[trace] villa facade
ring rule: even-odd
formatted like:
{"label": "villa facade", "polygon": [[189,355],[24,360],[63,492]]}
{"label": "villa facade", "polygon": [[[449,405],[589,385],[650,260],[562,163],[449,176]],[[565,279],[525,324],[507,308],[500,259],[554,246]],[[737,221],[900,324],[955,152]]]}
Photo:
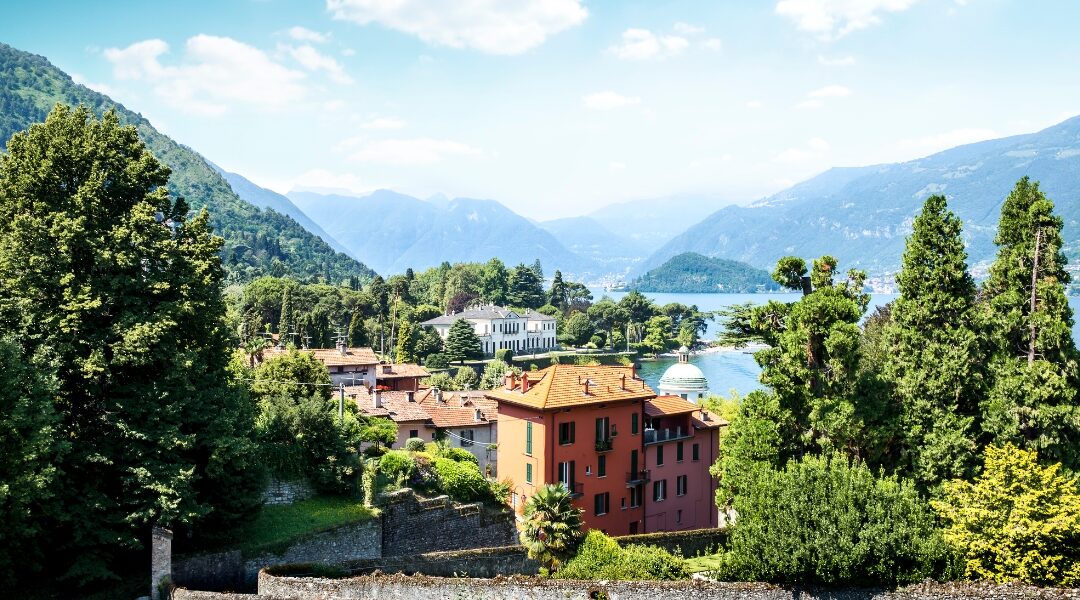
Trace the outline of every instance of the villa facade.
{"label": "villa facade", "polygon": [[558,348],[556,318],[530,310],[519,312],[509,308],[492,305],[482,305],[458,312],[440,316],[421,323],[422,326],[432,326],[445,341],[453,323],[459,319],[465,319],[473,325],[475,332],[480,339],[484,356],[492,356],[496,350],[505,349],[511,350],[516,354],[530,354],[552,350]]}

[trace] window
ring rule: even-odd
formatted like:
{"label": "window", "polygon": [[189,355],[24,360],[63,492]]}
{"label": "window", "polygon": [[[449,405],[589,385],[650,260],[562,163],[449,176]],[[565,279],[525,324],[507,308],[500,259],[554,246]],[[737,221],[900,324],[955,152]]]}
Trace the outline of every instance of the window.
{"label": "window", "polygon": [[606,463],[607,455],[598,455],[597,474],[598,477],[606,477]]}
{"label": "window", "polygon": [[659,444],[656,448],[656,460],[655,462],[656,466],[663,466],[664,462],[664,448],[663,444]]}
{"label": "window", "polygon": [[594,494],[594,515],[605,515],[609,510],[609,492]]}
{"label": "window", "polygon": [[684,458],[684,444],[682,441],[678,441],[676,447],[676,462],[683,462]]}
{"label": "window", "polygon": [[634,412],[631,416],[631,435],[638,435],[639,425],[639,414]]}
{"label": "window", "polygon": [[473,445],[475,439],[474,435],[474,430],[462,430],[460,438],[460,445],[463,447],[468,447]]}
{"label": "window", "polygon": [[685,496],[687,493],[687,475],[681,475],[676,478],[676,496]]}
{"label": "window", "polygon": [[414,438],[419,437],[419,435],[418,430],[412,429],[413,430],[409,430],[409,436],[410,438]]}
{"label": "window", "polygon": [[526,464],[526,483],[533,484],[533,466],[530,462],[530,464]]}
{"label": "window", "polygon": [[558,480],[561,485],[569,491],[573,492],[574,484],[576,480],[575,473],[575,461],[566,461],[558,463]]}
{"label": "window", "polygon": [[640,506],[642,501],[643,491],[643,486],[639,485],[630,488],[630,508],[636,508]]}
{"label": "window", "polygon": [[653,482],[653,500],[656,502],[660,502],[665,500],[667,494],[666,491],[666,480],[661,480]]}
{"label": "window", "polygon": [[525,453],[531,455],[533,451],[533,424],[531,421],[526,423],[526,442]]}
{"label": "window", "polygon": [[682,513],[683,511],[681,509],[676,511],[676,523],[681,523],[682,521]]}
{"label": "window", "polygon": [[696,462],[700,460],[700,446],[697,442],[692,445],[692,460]]}
{"label": "window", "polygon": [[576,434],[575,429],[576,422],[570,421],[572,422],[560,423],[559,426],[559,444],[562,445],[574,444]]}
{"label": "window", "polygon": [[599,442],[609,440],[609,418],[606,417],[596,419],[596,441]]}

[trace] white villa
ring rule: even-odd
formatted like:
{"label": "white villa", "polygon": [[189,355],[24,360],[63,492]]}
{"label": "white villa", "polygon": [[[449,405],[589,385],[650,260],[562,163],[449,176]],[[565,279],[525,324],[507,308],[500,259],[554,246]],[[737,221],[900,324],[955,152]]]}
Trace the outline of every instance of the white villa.
{"label": "white villa", "polygon": [[526,309],[522,314],[509,308],[492,305],[481,305],[456,313],[440,316],[420,324],[433,327],[445,341],[452,323],[459,319],[464,319],[473,324],[475,332],[480,338],[484,355],[493,355],[497,349],[511,349],[515,354],[543,352],[557,348],[556,318]]}

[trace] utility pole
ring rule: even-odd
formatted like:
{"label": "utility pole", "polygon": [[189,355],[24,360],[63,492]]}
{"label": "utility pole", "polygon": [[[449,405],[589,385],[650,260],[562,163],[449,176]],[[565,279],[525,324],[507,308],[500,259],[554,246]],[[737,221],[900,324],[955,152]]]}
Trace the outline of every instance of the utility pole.
{"label": "utility pole", "polygon": [[345,391],[345,387],[344,383],[339,383],[339,421],[343,422],[344,408]]}

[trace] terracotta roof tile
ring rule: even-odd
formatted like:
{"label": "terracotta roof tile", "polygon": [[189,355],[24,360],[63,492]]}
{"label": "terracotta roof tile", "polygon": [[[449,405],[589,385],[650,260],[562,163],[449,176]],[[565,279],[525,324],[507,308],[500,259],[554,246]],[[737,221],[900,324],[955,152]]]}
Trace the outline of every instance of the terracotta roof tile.
{"label": "terracotta roof tile", "polygon": [[[357,348],[347,348],[344,355],[337,349],[308,349],[299,351],[309,353],[329,367],[334,366],[366,366],[377,365],[380,361],[370,347],[359,347]],[[286,354],[289,350],[274,347],[263,350],[263,360]]]}
{"label": "terracotta roof tile", "polygon": [[487,392],[487,397],[503,402],[508,402],[542,410],[629,400],[641,400],[654,398],[656,394],[643,380],[634,378],[632,367],[607,366],[554,365],[538,372],[527,372],[522,375],[528,379],[528,390],[522,393],[522,382],[518,381],[512,390],[500,388]]}
{"label": "terracotta roof tile", "polygon": [[645,402],[645,414],[650,417],[655,417],[667,415],[677,415],[690,413],[700,409],[700,406],[678,396],[664,395]]}
{"label": "terracotta roof tile", "polygon": [[376,379],[420,378],[430,377],[430,373],[422,366],[414,364],[386,364],[377,366]]}
{"label": "terracotta roof tile", "polygon": [[703,408],[691,415],[691,422],[692,426],[698,429],[709,429],[727,427],[729,423],[712,412]]}
{"label": "terracotta roof tile", "polygon": [[398,391],[380,391],[381,407],[375,407],[373,395],[366,386],[346,386],[345,391],[346,397],[353,400],[361,413],[368,416],[385,417],[397,422],[413,422],[430,420],[430,416],[420,404],[418,397],[422,392],[414,393],[414,402],[407,401],[410,392]]}
{"label": "terracotta roof tile", "polygon": [[[497,402],[484,396],[487,392],[479,391],[446,391],[439,393],[432,389],[426,389],[418,399],[425,411],[429,414],[434,425],[441,428],[458,427],[465,427],[471,425],[488,424],[497,420]],[[475,412],[478,408],[481,412],[481,420],[477,422]],[[441,402],[436,398],[441,394]]]}

